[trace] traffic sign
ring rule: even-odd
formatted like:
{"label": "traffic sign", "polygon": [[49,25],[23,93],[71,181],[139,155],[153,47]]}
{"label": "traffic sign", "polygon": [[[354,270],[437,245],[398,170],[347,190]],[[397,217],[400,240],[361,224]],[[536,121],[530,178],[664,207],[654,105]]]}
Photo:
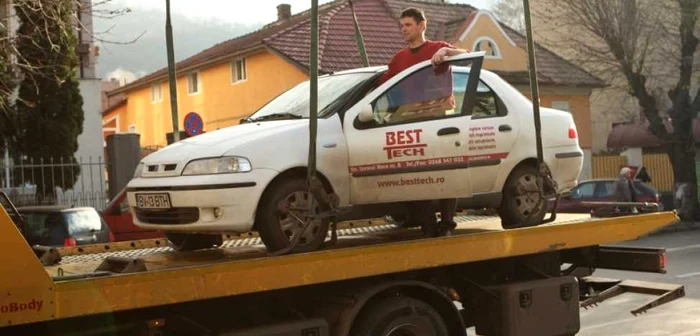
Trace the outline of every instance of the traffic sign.
{"label": "traffic sign", "polygon": [[184,130],[188,136],[193,136],[201,134],[203,130],[203,121],[200,115],[195,112],[190,112],[185,116],[184,121]]}

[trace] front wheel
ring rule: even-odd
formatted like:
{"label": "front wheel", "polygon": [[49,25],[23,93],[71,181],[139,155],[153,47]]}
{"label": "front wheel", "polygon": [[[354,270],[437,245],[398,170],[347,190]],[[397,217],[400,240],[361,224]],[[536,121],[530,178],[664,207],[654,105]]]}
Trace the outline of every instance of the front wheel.
{"label": "front wheel", "polygon": [[351,336],[448,336],[449,334],[446,324],[438,312],[430,305],[422,301],[409,297],[404,297],[399,296],[384,299],[365,308],[352,327]]}
{"label": "front wheel", "polygon": [[543,221],[548,209],[548,200],[541,197],[538,183],[539,177],[539,173],[535,166],[528,165],[523,165],[512,171],[505,184],[503,190],[503,195],[501,205],[498,210],[502,223],[503,229],[510,229],[535,226],[540,225]]}
{"label": "front wheel", "polygon": [[188,251],[212,248],[220,246],[223,244],[223,238],[221,235],[203,234],[190,234],[184,233],[166,232],[165,236],[168,240],[172,248],[177,251]]}
{"label": "front wheel", "polygon": [[[312,195],[304,178],[291,178],[277,183],[266,193],[261,202],[256,218],[257,229],[264,244],[270,252],[275,252],[289,247],[295,234],[303,229],[307,220],[307,216],[322,213],[321,206]],[[312,221],[301,235],[296,246],[291,252],[307,252],[319,249],[328,234],[329,219]]]}

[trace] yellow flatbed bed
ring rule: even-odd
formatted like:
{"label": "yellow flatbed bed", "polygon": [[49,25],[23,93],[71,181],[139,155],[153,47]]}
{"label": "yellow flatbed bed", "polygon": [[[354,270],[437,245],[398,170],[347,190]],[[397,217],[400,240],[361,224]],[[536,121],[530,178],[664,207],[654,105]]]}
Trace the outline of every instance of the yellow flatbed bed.
{"label": "yellow flatbed bed", "polygon": [[[57,265],[43,266],[4,211],[0,215],[0,232],[3,242],[0,246],[0,285],[2,289],[0,326],[24,324],[215,298],[394,273],[582,247],[609,244],[638,238],[677,221],[676,213],[659,213],[617,218],[592,218],[588,215],[560,214],[555,222],[537,227],[509,230],[501,229],[499,217],[483,216],[463,216],[458,218],[458,228],[453,236],[437,238],[423,238],[419,229],[400,229],[392,225],[378,225],[341,230],[337,243],[318,252],[269,257],[257,238],[228,240],[220,249],[176,253],[166,246],[123,249],[112,252],[84,252],[104,248],[99,246],[68,250]],[[128,273],[94,273],[107,257],[137,258],[142,260],[145,270]]]}

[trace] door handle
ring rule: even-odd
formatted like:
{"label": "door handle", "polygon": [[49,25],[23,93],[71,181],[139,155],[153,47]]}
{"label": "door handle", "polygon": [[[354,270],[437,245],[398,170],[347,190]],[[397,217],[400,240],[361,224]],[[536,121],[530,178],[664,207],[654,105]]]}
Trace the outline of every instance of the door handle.
{"label": "door handle", "polygon": [[452,134],[456,134],[460,133],[460,130],[458,128],[454,127],[448,127],[446,128],[440,129],[437,133],[438,136],[448,135]]}
{"label": "door handle", "polygon": [[507,132],[512,131],[512,129],[510,125],[504,124],[505,125],[500,125],[498,129],[501,132]]}
{"label": "door handle", "polygon": [[326,143],[328,144],[324,144],[323,147],[326,148],[334,148],[338,145],[335,143]]}

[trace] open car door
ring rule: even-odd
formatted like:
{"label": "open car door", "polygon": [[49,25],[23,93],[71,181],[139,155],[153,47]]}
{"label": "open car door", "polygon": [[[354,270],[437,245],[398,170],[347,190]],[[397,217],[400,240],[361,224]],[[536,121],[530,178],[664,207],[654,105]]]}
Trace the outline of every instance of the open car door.
{"label": "open car door", "polygon": [[[344,130],[349,150],[349,161],[351,200],[352,204],[362,204],[429,199],[467,197],[471,195],[470,181],[466,173],[468,149],[468,118],[472,110],[484,53],[478,52],[449,57],[446,62],[438,66],[433,66],[430,61],[425,61],[403,71],[378,87],[345,114]],[[469,71],[454,71],[458,67]]]}

